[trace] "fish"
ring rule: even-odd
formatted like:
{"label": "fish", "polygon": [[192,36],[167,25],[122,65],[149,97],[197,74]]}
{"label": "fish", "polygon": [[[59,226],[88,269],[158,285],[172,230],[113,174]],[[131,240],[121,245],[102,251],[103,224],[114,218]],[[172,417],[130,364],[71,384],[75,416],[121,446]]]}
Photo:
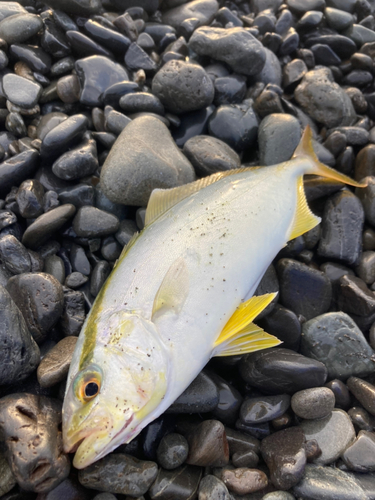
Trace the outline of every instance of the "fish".
{"label": "fish", "polygon": [[144,229],[128,243],[98,295],[79,336],[70,366],[63,406],[63,442],[65,452],[75,452],[73,465],[80,470],[102,458],[122,444],[130,442],[147,425],[163,413],[189,385],[213,356],[234,356],[280,345],[279,339],[265,332],[252,321],[274,300],[276,294],[254,295],[261,278],[272,261],[287,242],[315,227],[321,220],[309,210],[304,191],[303,174],[315,174],[359,187],[365,186],[319,162],[313,150],[311,129],[306,128],[291,160],[272,166],[243,168],[217,173],[180,187],[153,191],[148,204]]}

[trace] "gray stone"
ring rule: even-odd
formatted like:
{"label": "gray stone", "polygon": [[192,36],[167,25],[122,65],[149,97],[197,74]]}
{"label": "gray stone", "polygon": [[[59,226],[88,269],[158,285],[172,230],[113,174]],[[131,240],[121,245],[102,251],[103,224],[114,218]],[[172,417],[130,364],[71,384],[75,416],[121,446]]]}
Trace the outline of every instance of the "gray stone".
{"label": "gray stone", "polygon": [[78,336],[85,320],[85,295],[80,291],[75,291],[68,288],[64,287],[64,303],[63,310],[59,324],[62,331],[65,336]]}
{"label": "gray stone", "polygon": [[344,312],[332,312],[321,315],[310,320],[302,325],[301,348],[301,352],[308,357],[321,361],[327,368],[329,380],[337,378],[345,380],[351,376],[366,376],[374,372],[375,368],[375,356],[365,337],[354,321]]}
{"label": "gray stone", "polygon": [[54,346],[43,358],[38,367],[37,373],[38,381],[42,387],[50,387],[63,380],[67,375],[77,340],[77,337],[70,336],[63,339]]}
{"label": "gray stone", "polygon": [[15,274],[19,274],[31,271],[31,261],[30,256],[27,250],[18,239],[14,236],[10,234],[6,234],[0,238],[0,257],[5,266],[11,273]]}
{"label": "gray stone", "polygon": [[214,87],[212,81],[203,68],[199,65],[188,62],[175,60],[171,60],[166,63],[156,74],[152,81],[152,91],[155,96],[158,97],[167,110],[173,113],[179,114],[204,108],[210,105],[214,98]]}
{"label": "gray stone", "polygon": [[368,221],[371,225],[375,226],[375,176],[368,176],[363,179],[363,181],[368,183],[367,187],[363,188],[357,188],[355,192],[358,197],[361,201],[364,210],[366,221]]}
{"label": "gray stone", "polygon": [[342,31],[348,28],[353,25],[353,17],[351,14],[344,11],[340,9],[330,8],[332,7],[328,7],[324,10],[324,14],[329,26],[337,31]]}
{"label": "gray stone", "polygon": [[231,469],[223,469],[221,476],[224,483],[230,491],[241,496],[256,492],[265,488],[268,484],[268,479],[266,474],[262,471],[255,469],[246,468]]}
{"label": "gray stone", "polygon": [[25,218],[33,218],[37,217],[43,213],[43,203],[44,189],[42,185],[35,179],[31,180],[27,180],[22,183],[19,188],[16,195],[16,199],[21,216]]}
{"label": "gray stone", "polygon": [[78,146],[63,154],[53,163],[52,170],[55,175],[61,179],[68,180],[68,181],[82,178],[92,174],[96,171],[99,166],[97,155],[96,141],[92,139],[89,139]]}
{"label": "gray stone", "polygon": [[372,432],[361,430],[358,435],[354,443],[347,448],[342,455],[342,458],[345,464],[352,470],[363,473],[375,471],[375,434]]}
{"label": "gray stone", "polygon": [[23,108],[33,108],[37,103],[42,93],[42,86],[38,83],[14,74],[10,73],[5,75],[2,81],[3,89],[6,98],[14,104]]}
{"label": "gray stone", "polygon": [[268,493],[264,496],[263,496],[261,500],[295,500],[295,497],[290,493],[283,491],[273,491],[275,492]]}
{"label": "gray stone", "polygon": [[223,482],[215,476],[209,474],[200,481],[198,493],[198,500],[231,500],[231,496],[227,488]]}
{"label": "gray stone", "polygon": [[2,452],[0,454],[0,496],[2,496],[9,492],[16,484],[16,480],[6,459]]}
{"label": "gray stone", "polygon": [[349,96],[345,92],[334,80],[330,69],[326,68],[319,68],[308,72],[304,77],[294,92],[294,96],[301,107],[307,114],[318,122],[330,128],[340,126],[351,125],[356,118],[356,114]]}
{"label": "gray stone", "polygon": [[226,438],[224,425],[220,422],[216,420],[206,420],[197,426],[196,426],[189,432],[187,437],[189,446],[189,454],[186,463],[191,465],[202,466],[212,466],[221,467],[229,463],[229,448],[227,438]]}
{"label": "gray stone", "polygon": [[326,417],[332,411],[335,406],[335,396],[332,390],[326,387],[320,387],[318,388],[312,388],[297,392],[292,396],[291,403],[292,409],[297,416],[304,419],[316,419]]}
{"label": "gray stone", "polygon": [[41,30],[43,26],[43,22],[40,16],[28,13],[20,13],[7,17],[0,22],[0,37],[10,45],[16,43],[22,43],[26,41]]}
{"label": "gray stone", "polygon": [[190,163],[176,146],[166,126],[157,119],[150,116],[143,116],[134,120],[125,128],[116,141],[104,163],[101,173],[101,187],[104,193],[111,201],[127,205],[146,206],[152,190],[156,188],[172,188],[193,181],[195,177],[194,170]]}
{"label": "gray stone", "polygon": [[275,53],[268,49],[269,48],[264,47],[265,54],[266,56],[264,66],[260,72],[253,76],[255,82],[260,82],[266,85],[270,84],[274,84],[280,86],[282,81],[282,70],[280,62],[278,58]]}
{"label": "gray stone", "polygon": [[248,75],[255,75],[261,72],[266,60],[266,53],[261,43],[249,32],[243,28],[238,27],[227,29],[207,27],[201,27],[196,30],[190,39],[189,45],[197,54],[211,57],[214,59],[227,63],[236,73]]}
{"label": "gray stone", "polygon": [[219,401],[218,390],[215,384],[204,370],[202,371],[187,388],[175,401],[168,409],[168,413],[205,413],[214,410],[217,406]]}
{"label": "gray stone", "polygon": [[45,258],[43,271],[48,274],[50,274],[56,278],[62,285],[65,280],[65,268],[63,260],[59,256],[55,255],[50,255]]}
{"label": "gray stone", "polygon": [[138,497],[146,493],[156,477],[158,470],[157,464],[150,461],[141,461],[129,455],[121,453],[109,455],[82,470],[79,471],[78,478],[81,484],[87,488],[119,494],[129,495],[132,497]]}
{"label": "gray stone", "polygon": [[160,500],[175,499],[179,498],[184,499],[191,499],[196,498],[198,488],[202,473],[202,468],[188,465],[184,465],[176,469],[169,471],[160,468],[156,480],[152,485],[148,493],[151,500]]}
{"label": "gray stone", "polygon": [[73,222],[73,228],[77,236],[91,238],[103,237],[115,233],[119,228],[119,218],[110,213],[91,206],[83,206],[78,210]]}
{"label": "gray stone", "polygon": [[29,332],[23,316],[18,308],[5,288],[0,285],[0,322],[1,326],[0,333],[0,385],[14,383],[18,382],[24,379],[35,370],[39,362],[40,356],[39,349]]}
{"label": "gray stone", "polygon": [[375,280],[375,251],[364,251],[361,256],[356,270],[357,274],[366,284],[371,285]]}
{"label": "gray stone", "polygon": [[0,399],[0,431],[3,437],[6,457],[19,486],[25,490],[43,493],[52,490],[68,476],[70,469],[70,462],[66,454],[62,450],[62,434],[59,428],[61,424],[61,402],[46,397],[23,393],[14,393]]}
{"label": "gray stone", "polygon": [[186,460],[188,456],[189,450],[188,442],[182,435],[174,433],[170,433],[163,437],[158,447],[157,452],[157,457],[159,465],[165,469],[168,470],[174,469],[182,465]]}
{"label": "gray stone", "polygon": [[290,159],[300,140],[301,136],[301,127],[297,118],[289,114],[270,114],[261,121],[258,131],[259,157],[259,165],[274,165]]}
{"label": "gray stone", "polygon": [[354,24],[346,30],[343,34],[344,35],[352,39],[357,45],[359,47],[366,43],[370,43],[375,41],[375,34],[373,30],[359,24]]}
{"label": "gray stone", "polygon": [[209,24],[212,22],[219,8],[217,0],[193,0],[193,1],[180,5],[163,13],[162,18],[163,23],[172,26],[177,29],[179,29],[182,22],[185,20],[194,18],[198,20],[197,26]]}
{"label": "gray stone", "polygon": [[244,400],[240,410],[240,418],[243,423],[249,425],[267,422],[279,417],[287,411],[290,405],[290,396],[286,394],[273,396],[265,396],[251,397]]}
{"label": "gray stone", "polygon": [[316,440],[322,452],[320,456],[314,460],[315,463],[322,464],[330,464],[337,460],[345,450],[355,439],[355,431],[350,418],[347,413],[340,409],[334,409],[331,414],[323,418],[314,420],[303,420],[300,424],[305,434],[307,440]]}

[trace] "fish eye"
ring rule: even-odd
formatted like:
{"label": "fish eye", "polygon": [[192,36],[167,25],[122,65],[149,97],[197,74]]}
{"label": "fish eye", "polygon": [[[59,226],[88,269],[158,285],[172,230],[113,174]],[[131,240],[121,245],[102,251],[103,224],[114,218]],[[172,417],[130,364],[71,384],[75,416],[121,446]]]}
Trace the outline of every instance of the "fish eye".
{"label": "fish eye", "polygon": [[90,398],[94,397],[98,394],[99,390],[99,387],[97,383],[95,382],[90,382],[85,385],[84,392],[86,398]]}
{"label": "fish eye", "polygon": [[99,394],[101,386],[101,371],[95,367],[91,366],[90,368],[78,374],[74,382],[73,388],[76,396],[82,403],[87,403],[93,399]]}

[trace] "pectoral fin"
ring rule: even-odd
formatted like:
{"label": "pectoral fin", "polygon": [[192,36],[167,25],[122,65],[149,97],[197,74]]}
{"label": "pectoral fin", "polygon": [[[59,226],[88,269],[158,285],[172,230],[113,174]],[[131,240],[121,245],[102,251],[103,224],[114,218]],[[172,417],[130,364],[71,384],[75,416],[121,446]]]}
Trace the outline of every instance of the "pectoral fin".
{"label": "pectoral fin", "polygon": [[294,221],[289,240],[293,239],[301,235],[310,230],[316,226],[320,223],[321,219],[313,214],[308,206],[304,190],[303,179],[302,175],[298,178],[297,191],[297,206]]}
{"label": "pectoral fin", "polygon": [[169,311],[173,312],[177,315],[181,310],[189,293],[189,274],[185,259],[181,257],[174,262],[169,269],[164,278],[155,297],[152,312],[152,321],[154,321],[161,315]]}
{"label": "pectoral fin", "polygon": [[266,333],[259,327],[251,322],[269,305],[277,294],[271,293],[260,296],[253,297],[239,306],[227,323],[216,341],[214,345],[213,356],[227,356],[236,354],[240,354],[278,345],[281,342],[276,338]]}

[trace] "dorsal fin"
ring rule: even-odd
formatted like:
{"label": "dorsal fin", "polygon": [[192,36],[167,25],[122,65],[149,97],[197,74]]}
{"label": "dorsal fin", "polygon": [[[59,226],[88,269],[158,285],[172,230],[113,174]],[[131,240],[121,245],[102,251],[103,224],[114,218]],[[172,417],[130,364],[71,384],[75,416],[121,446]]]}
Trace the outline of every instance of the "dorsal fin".
{"label": "dorsal fin", "polygon": [[168,189],[154,189],[151,194],[146,211],[145,221],[145,225],[149,225],[172,207],[187,197],[216,182],[225,177],[235,175],[243,172],[256,170],[262,167],[245,167],[243,168],[230,170],[216,173],[193,182],[179,187]]}
{"label": "dorsal fin", "polygon": [[303,177],[299,176],[297,183],[297,206],[294,221],[289,240],[293,239],[301,235],[310,230],[320,223],[321,219],[313,214],[308,206],[304,190]]}

